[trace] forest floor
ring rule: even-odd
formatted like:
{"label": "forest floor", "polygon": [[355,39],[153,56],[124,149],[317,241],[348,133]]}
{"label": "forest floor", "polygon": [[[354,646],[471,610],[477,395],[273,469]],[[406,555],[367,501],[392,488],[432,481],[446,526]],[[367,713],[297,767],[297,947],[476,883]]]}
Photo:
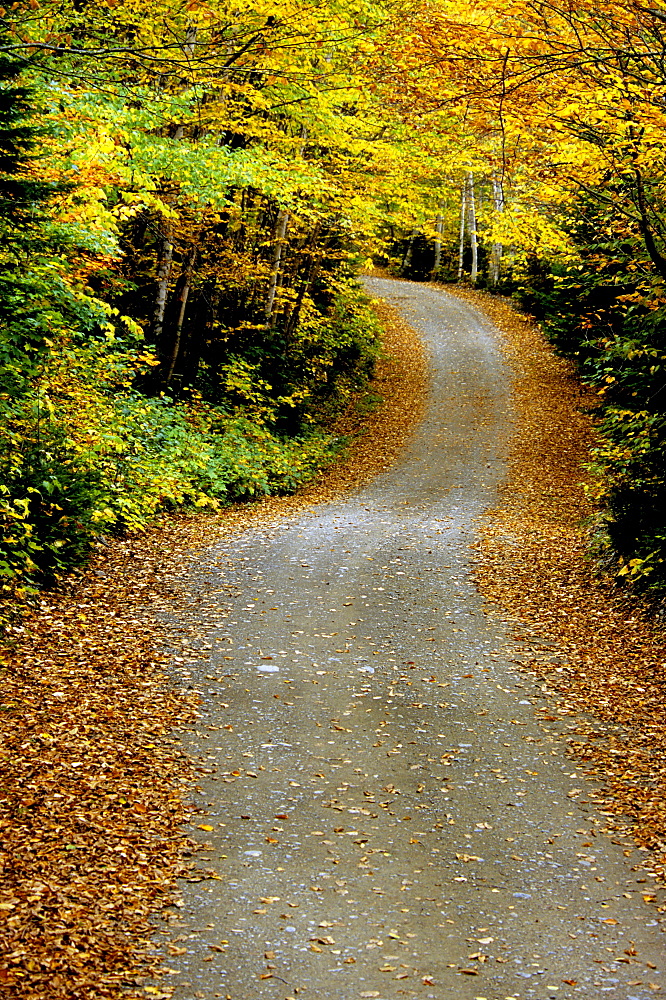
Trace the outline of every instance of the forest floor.
{"label": "forest floor", "polygon": [[[168,517],[143,535],[100,547],[87,571],[59,592],[46,595],[31,616],[16,628],[2,671],[5,794],[0,806],[3,854],[0,985],[6,997],[83,999],[120,996],[171,996],[171,973],[149,938],[155,915],[179,907],[174,878],[181,873],[195,885],[201,876],[191,869],[184,823],[196,817],[187,792],[198,765],[185,754],[173,728],[191,724],[202,711],[203,693],[185,686],[175,693],[165,668],[199,660],[183,639],[182,625],[221,628],[235,588],[210,580],[197,595],[186,581],[188,567],[221,540],[332,503],[391,467],[421,418],[428,379],[426,360],[417,336],[393,310],[382,305],[390,337],[375,389],[387,402],[368,416],[349,456],[296,497],[276,498],[210,515]],[[476,578],[488,610],[511,622],[511,648],[521,670],[543,679],[549,694],[537,712],[544,723],[566,723],[559,736],[601,782],[594,801],[604,824],[628,831],[638,843],[636,881],[644,880],[646,905],[659,907],[651,873],[663,876],[665,816],[663,641],[649,615],[594,574],[581,521],[591,514],[580,469],[594,436],[586,405],[571,368],[548,349],[535,326],[491,295],[453,290],[486,313],[503,332],[505,359],[514,374],[515,425],[509,458],[509,474],[492,509],[477,521]],[[361,429],[356,419],[342,431],[354,434]],[[180,634],[174,627],[174,608],[180,608]]]}

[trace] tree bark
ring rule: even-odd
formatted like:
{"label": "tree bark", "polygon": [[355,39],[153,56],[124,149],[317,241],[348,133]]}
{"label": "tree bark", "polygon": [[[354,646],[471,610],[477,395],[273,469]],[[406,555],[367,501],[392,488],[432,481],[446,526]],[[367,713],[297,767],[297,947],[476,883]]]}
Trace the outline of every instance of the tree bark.
{"label": "tree bark", "polygon": [[411,265],[414,241],[419,232],[418,227],[412,229],[402,263],[402,270],[406,271]]}
{"label": "tree bark", "polygon": [[[158,254],[157,277],[158,286],[153,317],[153,335],[158,346],[163,336],[165,315],[168,295],[168,286],[173,263],[173,221],[164,218],[160,227],[162,238]],[[198,29],[194,24],[187,28],[182,51],[189,64],[195,51]],[[184,126],[180,123],[175,129],[172,138],[177,141],[181,141],[184,134]],[[173,198],[165,198],[168,203]]]}
{"label": "tree bark", "polygon": [[437,273],[440,267],[441,263],[442,235],[443,231],[443,219],[442,210],[444,206],[444,198],[439,202],[438,211],[435,222],[435,230],[436,234],[434,244],[434,257],[433,274]]}
{"label": "tree bark", "polygon": [[666,258],[658,249],[655,238],[653,228],[650,222],[647,202],[642,174],[637,165],[634,166],[636,183],[637,205],[640,214],[639,221],[639,228],[652,263],[662,278],[666,278]]}
{"label": "tree bark", "polygon": [[[496,241],[492,243],[490,262],[490,279],[493,286],[499,285],[501,274],[501,262],[503,254],[503,245]],[[500,215],[504,210],[504,194],[501,179],[495,172],[492,179],[493,195],[493,205],[496,216]]]}
{"label": "tree bark", "polygon": [[[281,286],[283,277],[281,269],[281,264],[289,220],[289,213],[281,208],[277,217],[275,231],[275,243],[265,310],[266,327],[270,328],[273,317],[277,290]],[[307,140],[307,128],[303,123],[300,133],[300,142],[296,151],[296,158],[302,158]]]}
{"label": "tree bark", "polygon": [[285,327],[285,353],[289,350],[290,341],[297,328],[303,301],[317,275],[321,261],[322,253],[317,251],[316,246],[320,231],[320,226],[317,222],[308,241],[312,247],[308,256],[306,265],[301,267],[301,271],[305,273],[301,280],[299,289],[294,302],[293,308]]}
{"label": "tree bark", "polygon": [[280,277],[280,267],[289,218],[289,213],[280,208],[277,217],[275,231],[273,258],[270,275],[269,285],[265,308],[266,327],[270,327],[273,316],[275,299]]}
{"label": "tree bark", "polygon": [[196,243],[188,252],[178,281],[174,300],[176,311],[172,337],[167,362],[167,368],[164,380],[165,386],[169,386],[173,378],[176,366],[179,358],[183,326],[192,280],[193,273],[198,253],[198,247]]}
{"label": "tree bark", "polygon": [[471,282],[475,284],[478,277],[478,243],[475,198],[474,179],[473,174],[470,170],[467,176],[470,243],[472,256],[470,278]]}
{"label": "tree bark", "polygon": [[467,217],[467,179],[461,184],[461,204],[460,223],[459,246],[459,256],[457,277],[458,281],[462,280],[464,272],[464,260],[465,238],[465,233]]}
{"label": "tree bark", "polygon": [[173,261],[173,253],[172,224],[170,220],[163,218],[160,228],[160,245],[158,251],[157,274],[157,289],[153,315],[152,332],[155,342],[159,345],[162,338],[168,291],[169,280],[171,273]]}

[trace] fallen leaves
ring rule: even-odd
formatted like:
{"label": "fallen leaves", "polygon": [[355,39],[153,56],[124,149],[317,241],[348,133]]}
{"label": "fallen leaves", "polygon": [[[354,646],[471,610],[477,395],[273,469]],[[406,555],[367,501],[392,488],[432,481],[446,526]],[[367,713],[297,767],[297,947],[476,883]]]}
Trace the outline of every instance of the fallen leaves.
{"label": "fallen leaves", "polygon": [[175,901],[175,877],[181,869],[180,855],[187,842],[180,829],[188,816],[175,784],[191,772],[168,738],[169,730],[196,710],[196,695],[177,697],[163,684],[159,633],[136,609],[150,588],[158,586],[170,547],[156,530],[141,542],[142,559],[137,563],[133,542],[119,542],[104,553],[67,592],[49,593],[14,632],[14,644],[2,671],[3,712],[2,741],[3,795],[0,806],[3,870],[0,905],[9,916],[0,930],[0,951],[5,957],[1,981],[5,998],[101,1000],[126,994],[128,985],[159,971],[160,959],[147,949],[150,915]]}
{"label": "fallen leaves", "polygon": [[[580,526],[594,514],[582,468],[594,439],[593,425],[584,408],[590,405],[570,363],[556,356],[537,327],[496,297],[453,289],[453,293],[484,309],[505,335],[503,351],[515,374],[514,403],[519,418],[510,458],[510,473],[497,506],[484,517],[476,580],[484,597],[520,622],[516,663],[547,681],[557,701],[543,710],[542,722],[555,722],[564,716],[576,716],[579,736],[570,746],[607,784],[596,804],[617,827],[623,814],[627,830],[641,845],[662,852],[651,859],[651,867],[664,879],[666,862],[666,755],[663,750],[666,709],[663,686],[666,645],[659,619],[633,597],[597,576],[588,556],[589,532]],[[582,792],[575,788],[568,794],[575,800]]]}
{"label": "fallen leaves", "polygon": [[[333,431],[355,442],[348,455],[296,496],[268,498],[257,505],[234,508],[218,513],[164,517],[141,537],[115,542],[101,550],[80,580],[72,579],[63,592],[49,595],[31,617],[11,633],[13,649],[2,668],[3,760],[4,800],[0,805],[0,831],[5,869],[0,912],[12,915],[0,934],[0,951],[8,957],[0,975],[4,997],[94,1000],[127,995],[127,986],[160,963],[146,948],[150,914],[171,901],[183,841],[178,829],[187,815],[175,783],[188,769],[165,739],[166,732],[196,706],[197,695],[174,697],[161,683],[161,629],[142,612],[156,594],[160,599],[195,551],[226,531],[335,497],[390,465],[420,418],[426,393],[427,367],[420,339],[388,304],[375,306],[386,328],[383,357],[379,357],[371,390],[386,401],[371,413],[351,408]],[[143,986],[146,996],[170,996],[169,991]],[[201,831],[212,832],[209,824],[199,824]]]}

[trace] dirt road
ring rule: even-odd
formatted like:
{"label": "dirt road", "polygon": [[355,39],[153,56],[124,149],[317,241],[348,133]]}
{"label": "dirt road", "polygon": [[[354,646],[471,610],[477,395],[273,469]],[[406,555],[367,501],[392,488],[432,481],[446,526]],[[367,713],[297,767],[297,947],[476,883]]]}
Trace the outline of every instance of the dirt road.
{"label": "dirt road", "polygon": [[501,653],[508,636],[500,620],[488,617],[468,573],[476,518],[493,500],[502,477],[511,417],[509,384],[492,327],[474,308],[433,288],[373,277],[369,290],[393,302],[422,335],[430,353],[433,382],[426,416],[401,462],[354,495],[232,536],[210,552],[206,571],[214,589],[233,588],[228,616],[210,628],[197,660],[176,667],[203,695],[202,718],[185,740],[202,763],[196,835],[208,845],[196,862],[217,876],[184,885],[184,905],[170,926],[170,964],[179,1000],[197,998],[336,1000],[418,998],[430,1000],[544,1000],[548,998],[639,1000],[655,996],[663,979],[664,937],[623,846],[606,837],[590,799],[595,790],[565,754],[554,723],[535,720],[534,706],[543,695]]}

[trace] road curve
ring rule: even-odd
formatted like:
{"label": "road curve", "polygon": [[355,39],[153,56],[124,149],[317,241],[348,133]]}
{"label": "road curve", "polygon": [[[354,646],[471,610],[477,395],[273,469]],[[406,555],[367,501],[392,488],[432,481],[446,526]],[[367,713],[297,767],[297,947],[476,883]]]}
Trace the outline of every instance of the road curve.
{"label": "road curve", "polygon": [[367,288],[395,305],[424,338],[433,376],[426,415],[400,462],[344,502],[324,504],[233,535],[211,549],[199,571],[210,592],[234,589],[223,619],[210,612],[195,653],[173,670],[203,693],[202,717],[183,741],[201,763],[194,833],[206,845],[196,863],[215,877],[184,883],[184,907],[168,919],[166,964],[173,969],[177,1000],[226,997],[236,1000],[404,1000],[525,1000],[648,1000],[662,981],[664,938],[653,908],[643,902],[633,859],[601,833],[603,821],[589,802],[595,790],[563,751],[556,724],[534,719],[540,693],[501,653],[507,637],[498,618],[488,616],[468,574],[476,517],[492,502],[503,475],[511,412],[509,378],[498,349],[498,334],[478,311],[438,289],[372,277]]}

